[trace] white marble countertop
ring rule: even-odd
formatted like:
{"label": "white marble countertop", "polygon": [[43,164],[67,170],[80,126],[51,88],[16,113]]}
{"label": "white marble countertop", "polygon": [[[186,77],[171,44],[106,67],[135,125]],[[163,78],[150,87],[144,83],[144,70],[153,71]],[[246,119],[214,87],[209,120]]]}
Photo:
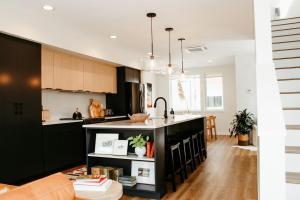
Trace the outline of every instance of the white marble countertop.
{"label": "white marble countertop", "polygon": [[169,115],[169,119],[151,119],[147,120],[144,122],[135,123],[129,120],[117,121],[101,123],[91,124],[87,125],[83,125],[84,128],[97,129],[154,129],[172,125],[201,118],[205,116],[199,115],[175,115],[175,117],[173,120]]}

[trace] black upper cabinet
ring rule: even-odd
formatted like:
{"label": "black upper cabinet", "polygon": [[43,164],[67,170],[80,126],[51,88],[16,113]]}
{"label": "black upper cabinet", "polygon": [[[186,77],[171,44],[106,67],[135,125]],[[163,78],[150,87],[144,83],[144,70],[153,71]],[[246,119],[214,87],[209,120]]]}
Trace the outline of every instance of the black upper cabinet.
{"label": "black upper cabinet", "polygon": [[126,115],[129,113],[128,110],[128,95],[130,95],[126,87],[126,83],[140,83],[141,77],[141,75],[140,70],[130,68],[126,67],[118,67],[117,70],[117,94],[107,94],[106,97],[106,107],[109,108],[113,109],[115,115]]}
{"label": "black upper cabinet", "polygon": [[16,183],[38,175],[42,173],[44,169],[44,164],[42,146],[41,117],[41,88],[40,84],[41,74],[41,45],[36,43],[31,42],[2,34],[0,34],[0,113],[0,152],[2,152],[0,170],[0,182],[9,183]]}
{"label": "black upper cabinet", "polygon": [[130,68],[126,67],[122,67],[119,69],[124,70],[125,74],[125,82],[138,83],[140,83],[141,79],[140,70]]}

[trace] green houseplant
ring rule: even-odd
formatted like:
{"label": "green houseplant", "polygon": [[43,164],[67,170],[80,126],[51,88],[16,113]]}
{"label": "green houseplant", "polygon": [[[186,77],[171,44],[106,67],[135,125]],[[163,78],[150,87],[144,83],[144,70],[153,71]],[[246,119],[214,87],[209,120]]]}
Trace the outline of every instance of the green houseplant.
{"label": "green houseplant", "polygon": [[135,148],[135,153],[136,153],[138,157],[142,157],[144,156],[146,152],[146,148],[145,146],[148,140],[149,140],[149,136],[146,136],[146,137],[141,134],[137,135],[139,136],[132,136],[128,138],[128,141],[130,141],[129,145]]}
{"label": "green houseplant", "polygon": [[238,136],[238,144],[242,146],[246,146],[249,145],[249,135],[250,133],[253,129],[255,123],[254,119],[253,114],[247,111],[247,109],[243,109],[245,110],[239,111],[234,115],[234,118],[232,122],[231,121],[231,126],[233,126],[229,129],[230,133],[230,136]]}

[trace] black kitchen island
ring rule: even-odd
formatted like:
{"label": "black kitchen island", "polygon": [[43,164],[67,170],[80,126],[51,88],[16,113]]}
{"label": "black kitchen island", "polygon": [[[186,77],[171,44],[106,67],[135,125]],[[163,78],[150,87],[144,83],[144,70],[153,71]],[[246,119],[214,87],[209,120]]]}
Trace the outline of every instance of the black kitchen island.
{"label": "black kitchen island", "polygon": [[[176,137],[181,134],[188,136],[197,133],[201,133],[203,142],[206,144],[205,130],[206,132],[205,123],[205,117],[200,115],[176,115],[174,119],[152,119],[148,120],[144,123],[134,123],[128,120],[86,125],[83,126],[86,131],[87,164],[88,172],[91,173],[91,167],[98,165],[105,166],[109,166],[123,168],[124,175],[131,176],[131,166],[133,161],[154,162],[155,184],[145,184],[139,183],[133,187],[124,187],[124,194],[134,196],[138,196],[155,199],[159,199],[166,193],[165,172],[165,150],[168,139],[172,137]],[[154,157],[150,158],[146,157],[140,158],[134,155],[130,154],[126,156],[120,156],[95,153],[95,146],[96,134],[108,134],[111,133],[119,133],[119,140],[124,140],[131,136],[142,134],[149,137],[154,144]],[[132,148],[128,147],[128,152],[133,152]],[[205,157],[206,155],[206,149],[205,151]]]}

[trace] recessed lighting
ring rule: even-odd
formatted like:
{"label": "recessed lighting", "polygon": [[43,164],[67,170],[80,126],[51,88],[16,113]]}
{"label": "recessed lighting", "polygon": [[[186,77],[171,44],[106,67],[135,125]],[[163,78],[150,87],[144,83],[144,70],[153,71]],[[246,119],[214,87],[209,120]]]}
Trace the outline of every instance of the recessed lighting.
{"label": "recessed lighting", "polygon": [[53,11],[54,9],[54,7],[50,5],[47,4],[43,6],[43,9],[47,11]]}
{"label": "recessed lighting", "polygon": [[152,55],[152,53],[150,52],[146,53],[149,55]]}
{"label": "recessed lighting", "polygon": [[208,63],[212,63],[213,61],[214,60],[210,59],[209,58]]}
{"label": "recessed lighting", "polygon": [[116,39],[118,37],[115,35],[111,35],[110,38],[112,39]]}

